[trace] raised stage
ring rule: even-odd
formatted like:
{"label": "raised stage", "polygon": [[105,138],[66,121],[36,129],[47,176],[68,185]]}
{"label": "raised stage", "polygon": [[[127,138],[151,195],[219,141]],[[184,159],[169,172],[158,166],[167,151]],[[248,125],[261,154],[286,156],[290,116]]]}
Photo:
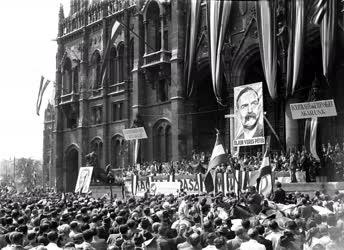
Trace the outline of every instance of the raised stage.
{"label": "raised stage", "polygon": [[328,194],[333,195],[337,189],[338,190],[344,192],[344,182],[312,182],[308,183],[304,182],[299,182],[301,183],[282,183],[282,188],[287,192],[295,192],[297,191],[303,193],[309,194],[310,196],[314,195],[315,191],[319,190],[320,191],[326,191]]}
{"label": "raised stage", "polygon": [[[326,183],[318,182],[312,182],[308,183],[304,182],[298,183],[282,183],[282,188],[288,193],[293,192],[293,193],[297,191],[312,196],[314,195],[315,191],[326,191],[328,194],[333,195],[337,189],[341,192],[344,192],[344,182],[324,182]],[[109,186],[97,185],[94,186],[90,185],[90,191],[92,191],[92,196],[95,198],[99,198],[105,195],[110,199],[110,190]],[[122,191],[122,186],[112,186],[113,197],[116,197],[121,199],[124,198]],[[129,190],[126,190],[127,195]]]}

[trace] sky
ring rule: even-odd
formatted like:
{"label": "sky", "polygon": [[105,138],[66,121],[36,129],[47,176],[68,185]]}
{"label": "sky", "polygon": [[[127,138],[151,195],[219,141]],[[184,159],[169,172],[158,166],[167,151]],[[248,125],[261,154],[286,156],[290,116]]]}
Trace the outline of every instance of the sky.
{"label": "sky", "polygon": [[1,51],[0,64],[0,160],[4,159],[24,157],[30,157],[38,160],[42,159],[43,137],[43,119],[44,109],[47,105],[48,101],[53,98],[53,84],[50,84],[43,98],[40,114],[38,117],[35,110],[41,75],[50,80],[55,81],[55,58],[57,46],[54,40],[57,36],[58,14],[60,3],[64,4],[65,14],[69,13],[68,0],[5,0],[1,1],[0,14],[0,47]]}

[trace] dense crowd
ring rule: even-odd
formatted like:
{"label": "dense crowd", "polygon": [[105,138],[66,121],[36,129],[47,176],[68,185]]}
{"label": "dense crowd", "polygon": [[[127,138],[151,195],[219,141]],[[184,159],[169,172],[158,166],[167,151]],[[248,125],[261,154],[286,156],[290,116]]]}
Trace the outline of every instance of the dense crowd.
{"label": "dense crowd", "polygon": [[312,197],[300,193],[286,194],[280,183],[276,183],[276,189],[267,200],[252,187],[238,196],[233,193],[227,194],[186,194],[181,192],[179,196],[159,194],[152,196],[147,192],[144,197],[129,197],[125,199],[116,199],[112,202],[106,199],[94,198],[87,195],[48,193],[40,191],[18,194],[2,190],[0,204],[0,248],[8,250],[31,249],[39,250],[62,249],[104,250],[117,249],[129,250],[154,249],[172,250],[177,249],[192,250],[209,249],[240,249],[285,250],[289,249],[312,250],[318,249],[338,250],[344,247],[344,194],[337,192],[332,196],[319,192]]}
{"label": "dense crowd", "polygon": [[[338,143],[334,146],[329,143],[326,145],[322,145],[322,153],[324,157],[325,171],[321,171],[320,165],[310,153],[306,151],[304,147],[300,150],[293,150],[288,153],[279,152],[275,151],[270,153],[270,163],[274,172],[288,172],[292,182],[297,182],[296,177],[297,172],[304,172],[306,182],[316,181],[316,176],[322,175],[327,176],[328,181],[344,181],[344,144],[342,148]],[[208,161],[210,158],[210,153],[200,152],[202,153],[194,153],[192,159],[179,161],[167,162],[159,162],[155,161],[151,162],[146,162],[133,166],[128,166],[124,171],[124,176],[128,176],[134,173],[142,176],[153,175],[166,175],[170,174],[187,175],[198,173],[205,173],[208,165]],[[258,170],[261,165],[263,156],[262,152],[257,152],[255,155],[246,153],[241,153],[235,156],[229,154],[227,164],[224,164],[218,167],[217,172],[231,172],[235,169],[239,169],[243,171],[247,171]]]}

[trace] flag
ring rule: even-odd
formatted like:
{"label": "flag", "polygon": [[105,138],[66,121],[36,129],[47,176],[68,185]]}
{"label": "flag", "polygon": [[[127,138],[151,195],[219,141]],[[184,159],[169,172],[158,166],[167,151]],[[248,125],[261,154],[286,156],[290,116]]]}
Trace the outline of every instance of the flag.
{"label": "flag", "polygon": [[134,174],[132,176],[132,186],[131,184],[132,190],[132,195],[136,195],[137,191],[138,181],[138,175]]}
{"label": "flag", "polygon": [[121,27],[121,23],[116,20],[112,27],[111,32],[111,36],[108,42],[103,54],[103,59],[104,57],[101,67],[101,72],[102,81],[101,83],[103,87],[107,76],[107,74],[108,69],[107,64],[110,56],[110,52],[113,44],[118,36],[122,30]]}
{"label": "flag", "polygon": [[257,179],[257,189],[262,195],[266,196],[272,192],[272,168],[271,168],[269,156],[270,152],[270,137],[271,136],[267,137],[265,148],[266,147],[264,155],[261,166],[259,170],[259,175]]}
{"label": "flag", "polygon": [[305,31],[304,25],[305,21],[305,6],[304,0],[289,0],[289,22],[288,26],[289,34],[288,33],[289,39],[288,51],[287,64],[287,78],[286,95],[294,94],[294,92],[302,71],[303,50]]}
{"label": "flag", "polygon": [[277,48],[276,21],[276,5],[275,1],[259,1],[256,3],[257,15],[257,21],[259,33],[259,39],[261,60],[266,81],[269,92],[272,99],[277,99],[277,83],[276,79],[277,71]]}
{"label": "flag", "polygon": [[214,168],[222,164],[222,163],[226,163],[226,156],[222,141],[220,137],[220,135],[219,131],[217,131],[216,140],[209,163],[207,172],[205,178],[204,185],[205,183],[205,188],[207,192],[211,192],[214,191],[215,186],[214,185],[214,179],[213,181],[214,175],[213,177],[214,172]]}
{"label": "flag", "polygon": [[203,174],[199,173],[197,174],[196,175],[196,176],[198,187],[199,192],[203,192],[203,180],[202,175]]}
{"label": "flag", "polygon": [[[45,79],[42,75],[41,77],[40,86],[37,99],[36,104],[36,112],[39,117],[40,114],[39,113],[42,101],[43,95],[46,89],[50,82],[50,80],[46,80],[45,83],[44,82]],[[43,84],[44,83],[44,86]]]}
{"label": "flag", "polygon": [[326,5],[327,7],[322,20],[320,28],[320,32],[322,51],[322,57],[323,75],[329,80],[330,76],[333,71],[333,65],[335,58],[335,51],[337,27],[337,21],[338,23],[337,14],[337,0],[327,0]]}
{"label": "flag", "polygon": [[199,23],[199,17],[200,11],[201,1],[197,0],[189,0],[188,11],[186,37],[185,56],[184,63],[185,61],[184,76],[187,90],[186,91],[189,98],[192,94],[194,89],[193,82],[191,77],[193,70],[193,66],[196,53],[196,48]]}
{"label": "flag", "polygon": [[213,90],[218,103],[222,104],[222,98],[221,96],[223,92],[222,89],[223,86],[221,76],[222,78],[222,58],[221,60],[224,41],[229,22],[231,9],[232,9],[232,1],[210,0],[212,1],[207,1],[207,20],[209,48],[209,55],[213,87]]}
{"label": "flag", "polygon": [[325,13],[327,9],[327,4],[328,0],[312,0],[314,1],[312,7],[311,5],[310,13],[311,11],[310,19],[311,23],[316,25],[320,25],[324,17]]}
{"label": "flag", "polygon": [[169,175],[168,176],[168,182],[175,182],[175,174],[173,173]]}
{"label": "flag", "polygon": [[134,164],[137,164],[139,159],[140,142],[138,139],[137,139],[135,141],[134,157]]}
{"label": "flag", "polygon": [[304,143],[307,150],[307,151],[311,153],[314,158],[318,161],[320,161],[320,159],[317,152],[317,133],[318,123],[318,119],[316,116],[315,118],[311,118],[306,120],[305,124]]}

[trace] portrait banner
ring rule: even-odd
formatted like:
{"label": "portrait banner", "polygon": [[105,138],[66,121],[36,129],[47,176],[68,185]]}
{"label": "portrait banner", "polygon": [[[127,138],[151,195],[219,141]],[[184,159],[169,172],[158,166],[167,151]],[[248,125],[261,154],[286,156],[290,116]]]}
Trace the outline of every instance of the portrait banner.
{"label": "portrait banner", "polygon": [[76,193],[87,193],[89,192],[89,188],[91,181],[93,171],[93,167],[81,167],[79,170],[78,178],[76,183],[75,190]]}
{"label": "portrait banner", "polygon": [[233,142],[233,146],[236,147],[256,145],[265,144],[264,129],[263,104],[263,100],[262,81],[257,83],[250,84],[239,86],[234,88],[234,110],[235,114],[234,131],[235,136]]}

